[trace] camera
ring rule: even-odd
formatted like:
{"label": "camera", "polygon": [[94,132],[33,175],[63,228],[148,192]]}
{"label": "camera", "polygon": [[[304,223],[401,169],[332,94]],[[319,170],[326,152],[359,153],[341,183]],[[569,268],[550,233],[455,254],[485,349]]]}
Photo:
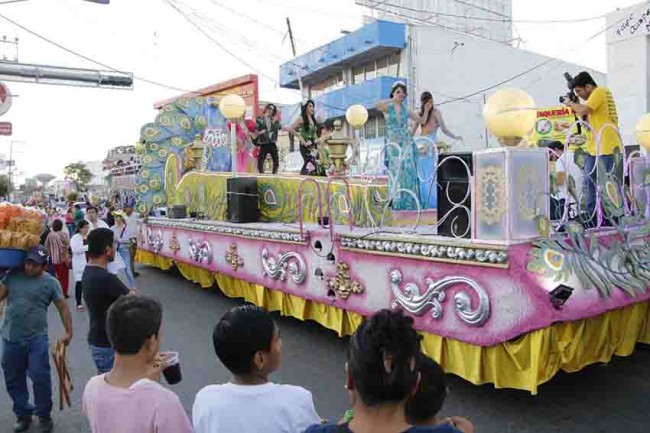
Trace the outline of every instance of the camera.
{"label": "camera", "polygon": [[559,98],[560,103],[563,103],[565,98],[566,98],[575,103],[578,103],[578,99],[577,95],[573,92],[573,77],[567,72],[566,71],[563,75],[565,79],[567,82],[567,86],[569,90],[568,94],[562,95]]}

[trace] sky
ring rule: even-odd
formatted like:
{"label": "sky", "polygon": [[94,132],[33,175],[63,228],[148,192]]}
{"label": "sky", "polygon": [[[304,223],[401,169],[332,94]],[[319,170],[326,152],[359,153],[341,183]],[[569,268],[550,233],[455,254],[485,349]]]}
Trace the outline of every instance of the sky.
{"label": "sky", "polygon": [[[78,0],[35,0],[3,5],[0,0],[0,14],[63,46],[119,70],[124,70],[171,87],[190,91],[250,73],[260,74],[261,99],[287,103],[300,101],[299,93],[277,87],[278,65],[292,58],[290,43],[285,39],[286,17],[290,17],[299,55],[341,36],[343,30],[354,30],[362,25],[362,16],[369,11],[355,5],[353,0],[133,0],[111,0],[109,5],[100,5]],[[134,144],[138,140],[140,127],[156,118],[152,103],[177,95],[182,92],[136,80],[133,91],[69,87],[6,82],[15,98],[12,109],[0,120],[13,122],[14,136],[0,139],[0,154],[8,155],[10,140],[14,142],[14,156],[18,170],[29,176],[45,172],[61,176],[63,167],[70,162],[102,160],[111,147]],[[513,19],[515,23],[515,37],[521,38],[521,48],[606,71],[606,47],[604,33],[587,43],[581,42],[605,28],[605,18],[573,24],[535,24],[516,21],[584,18],[596,16],[640,2],[636,0],[513,0]],[[21,63],[104,69],[41,40],[0,17],[0,37],[19,38],[18,58]],[[195,19],[222,47],[209,40],[170,6],[170,1]],[[0,55],[14,56],[13,46],[0,44]],[[244,61],[238,60],[226,52],[224,47]],[[558,89],[565,84],[559,80]]]}

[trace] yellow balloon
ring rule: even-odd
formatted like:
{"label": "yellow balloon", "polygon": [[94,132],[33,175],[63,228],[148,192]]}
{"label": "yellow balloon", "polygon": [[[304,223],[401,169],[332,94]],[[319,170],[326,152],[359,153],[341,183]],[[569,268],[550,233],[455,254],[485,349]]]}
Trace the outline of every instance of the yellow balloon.
{"label": "yellow balloon", "polygon": [[230,94],[225,96],[220,100],[219,105],[219,109],[224,116],[228,119],[237,119],[243,116],[246,110],[246,106],[245,102],[242,97],[236,94]]}
{"label": "yellow balloon", "polygon": [[537,111],[534,99],[524,91],[520,89],[508,88],[499,90],[489,97],[483,111],[484,122],[489,132],[495,136],[501,138],[520,138],[526,135],[534,126],[536,119]]}
{"label": "yellow balloon", "polygon": [[645,148],[650,150],[650,113],[644,115],[640,117],[638,121],[635,129],[637,142]]}
{"label": "yellow balloon", "polygon": [[346,112],[346,119],[349,124],[354,128],[360,128],[364,126],[368,119],[368,111],[363,105],[357,104],[349,107]]}

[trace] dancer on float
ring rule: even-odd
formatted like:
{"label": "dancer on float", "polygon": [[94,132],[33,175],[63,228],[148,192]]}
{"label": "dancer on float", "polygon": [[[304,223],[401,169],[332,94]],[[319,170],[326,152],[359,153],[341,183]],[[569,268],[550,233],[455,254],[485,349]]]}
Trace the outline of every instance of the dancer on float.
{"label": "dancer on float", "polygon": [[405,83],[399,80],[393,84],[389,98],[376,103],[376,108],[383,112],[386,118],[386,140],[385,159],[389,174],[388,186],[389,198],[392,202],[391,207],[395,210],[418,210],[417,200],[410,194],[401,191],[410,191],[419,197],[419,185],[415,159],[416,155],[415,144],[407,122],[409,118],[418,124],[421,123],[421,118],[415,111],[408,109],[405,103],[407,92]]}
{"label": "dancer on float", "polygon": [[267,104],[264,109],[263,114],[256,119],[256,127],[253,133],[253,141],[260,149],[257,161],[257,166],[259,174],[264,174],[264,163],[267,155],[271,155],[273,163],[272,173],[275,174],[278,172],[279,164],[279,160],[277,142],[279,131],[283,129],[277,119],[277,107],[273,104]]}
{"label": "dancer on float", "polygon": [[436,171],[438,163],[438,153],[436,145],[438,132],[440,130],[446,135],[454,140],[460,141],[463,138],[454,134],[448,129],[443,119],[441,111],[436,107],[431,93],[426,91],[421,94],[421,106],[419,115],[422,121],[415,124],[412,131],[414,137],[419,127],[420,130],[420,136],[429,139],[430,143],[425,140],[421,142],[416,141],[416,147],[418,151],[418,160],[417,165],[420,184],[420,199],[422,208],[437,208],[437,192]]}
{"label": "dancer on float", "polygon": [[292,126],[291,133],[299,138],[300,144],[300,152],[303,159],[303,165],[300,174],[305,175],[318,175],[318,146],[317,142],[318,136],[318,124],[315,115],[315,103],[311,100],[307,100],[301,107],[301,115]]}

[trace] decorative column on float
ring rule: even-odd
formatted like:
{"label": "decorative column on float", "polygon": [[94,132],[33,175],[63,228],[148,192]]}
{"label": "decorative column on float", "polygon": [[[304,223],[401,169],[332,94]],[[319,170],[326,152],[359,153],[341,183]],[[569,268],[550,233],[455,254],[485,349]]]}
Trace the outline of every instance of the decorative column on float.
{"label": "decorative column on float", "polygon": [[473,202],[472,206],[473,224],[473,237],[480,240],[503,241],[519,241],[538,238],[540,234],[538,227],[539,221],[548,222],[550,205],[549,170],[548,154],[546,148],[528,147],[520,147],[524,136],[534,127],[537,111],[534,99],[521,89],[501,89],[489,97],[483,111],[484,121],[489,132],[497,137],[501,147],[474,152]]}
{"label": "decorative column on float", "polygon": [[219,103],[219,110],[230,122],[231,166],[231,170],[234,177],[238,177],[237,156],[237,141],[236,130],[237,122],[244,114],[246,110],[245,102],[242,97],[236,94],[229,94],[222,98]]}
{"label": "decorative column on float", "polygon": [[[644,148],[643,159],[633,159],[631,165],[631,172],[630,172],[632,192],[640,203],[644,207],[645,217],[650,219],[650,113],[640,116],[635,129],[637,142]],[[640,192],[638,196],[634,193]]]}

